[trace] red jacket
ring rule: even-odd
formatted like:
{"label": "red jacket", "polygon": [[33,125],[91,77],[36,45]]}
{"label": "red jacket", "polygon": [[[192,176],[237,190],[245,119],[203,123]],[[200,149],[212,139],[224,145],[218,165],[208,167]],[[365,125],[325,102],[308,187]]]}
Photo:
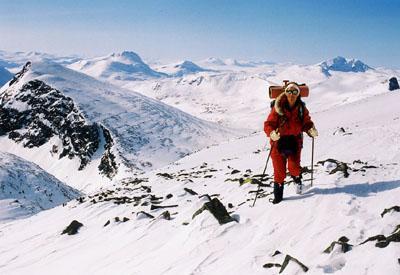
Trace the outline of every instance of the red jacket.
{"label": "red jacket", "polygon": [[[279,128],[279,132],[281,136],[288,135],[292,135],[299,136],[303,131],[306,132],[313,127],[313,123],[309,114],[309,111],[299,97],[295,105],[292,109],[289,106],[288,101],[286,96],[283,92],[280,96],[278,96],[273,107],[264,124],[264,130],[269,138],[271,132]],[[302,108],[303,115],[300,115],[299,113]]]}

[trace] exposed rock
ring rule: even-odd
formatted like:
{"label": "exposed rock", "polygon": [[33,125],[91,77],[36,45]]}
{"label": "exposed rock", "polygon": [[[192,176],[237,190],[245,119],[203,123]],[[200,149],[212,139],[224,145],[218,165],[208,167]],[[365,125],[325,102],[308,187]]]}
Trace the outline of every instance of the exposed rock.
{"label": "exposed rock", "polygon": [[366,240],[361,243],[360,244],[360,245],[370,241],[377,241],[375,244],[376,247],[382,248],[386,247],[392,242],[400,242],[400,224],[398,225],[397,225],[394,231],[393,231],[391,235],[387,236],[387,237],[383,235],[378,235],[370,237]]}
{"label": "exposed rock", "polygon": [[165,211],[161,214],[161,218],[162,217],[167,220],[171,220],[171,216],[169,212],[170,211]]}
{"label": "exposed rock", "polygon": [[277,255],[282,254],[279,250],[277,250],[273,253],[272,257],[273,257]]}
{"label": "exposed rock", "polygon": [[328,254],[332,252],[336,244],[341,246],[341,250],[344,254],[345,253],[349,251],[350,251],[353,245],[349,244],[348,243],[349,239],[347,237],[343,236],[339,238],[338,241],[336,241],[332,242],[330,246],[326,248],[323,252]]}
{"label": "exposed rock", "polygon": [[[97,124],[89,124],[78,110],[71,98],[67,97],[62,93],[39,80],[33,80],[24,84],[16,93],[12,89],[10,91],[6,90],[2,96],[0,108],[0,136],[9,133],[9,137],[16,142],[23,142],[23,146],[29,148],[38,147],[48,142],[50,138],[56,135],[62,140],[62,150],[58,150],[59,158],[66,157],[72,158],[76,156],[80,158],[81,162],[79,169],[83,169],[87,164],[93,154],[97,150],[99,143],[99,133]],[[17,105],[24,106],[18,109],[15,109]]]}
{"label": "exposed rock", "polygon": [[137,213],[137,217],[140,217],[138,218],[143,217],[150,218],[154,218],[154,216],[144,211],[140,211]]}
{"label": "exposed rock", "polygon": [[337,172],[342,172],[345,178],[347,178],[349,175],[349,171],[348,173],[349,168],[347,164],[347,163],[342,162],[334,159],[327,159],[323,161],[319,161],[318,164],[320,164],[324,166],[326,162],[335,164],[337,166],[329,172],[329,174],[333,174]]}
{"label": "exposed rock", "polygon": [[110,224],[110,220],[108,220],[104,225],[103,227],[105,227]]}
{"label": "exposed rock", "polygon": [[389,79],[389,90],[391,91],[395,90],[400,89],[400,87],[396,77],[393,77]]}
{"label": "exposed rock", "polygon": [[199,194],[191,189],[185,187],[184,190],[190,194],[193,195],[197,195]]}
{"label": "exposed rock", "polygon": [[115,159],[116,159],[115,155],[111,152],[112,147],[114,144],[112,137],[108,129],[107,129],[102,125],[100,125],[100,126],[102,130],[105,141],[104,147],[105,151],[102,156],[101,161],[98,167],[99,171],[104,175],[111,179],[112,178],[117,174],[117,166],[118,166]]}
{"label": "exposed rock", "polygon": [[231,217],[224,206],[218,199],[219,198],[213,198],[211,201],[207,202],[203,205],[203,207],[198,210],[193,214],[192,219],[194,219],[197,215],[201,214],[204,210],[209,210],[212,214],[218,221],[220,225],[234,221],[237,222],[234,218]]}
{"label": "exposed rock", "polygon": [[61,234],[64,234],[73,235],[78,233],[79,228],[83,226],[83,224],[75,220],[73,220],[63,231]]}
{"label": "exposed rock", "polygon": [[166,205],[168,206],[154,205],[152,203],[150,210],[160,209],[167,208],[171,208],[178,207],[178,205]]}
{"label": "exposed rock", "polygon": [[400,212],[400,206],[392,206],[394,207],[387,208],[386,207],[382,213],[381,212],[381,217],[382,217],[387,213],[391,211],[393,211]]}
{"label": "exposed rock", "polygon": [[280,267],[283,265],[276,263],[267,263],[262,266],[265,268]]}
{"label": "exposed rock", "polygon": [[155,175],[162,177],[164,177],[166,179],[173,179],[173,176],[171,174],[167,173],[158,173]]}
{"label": "exposed rock", "polygon": [[289,255],[286,255],[286,256],[279,272],[280,273],[282,273],[286,267],[288,265],[289,261],[293,261],[299,265],[305,273],[306,272],[310,269],[297,259]]}

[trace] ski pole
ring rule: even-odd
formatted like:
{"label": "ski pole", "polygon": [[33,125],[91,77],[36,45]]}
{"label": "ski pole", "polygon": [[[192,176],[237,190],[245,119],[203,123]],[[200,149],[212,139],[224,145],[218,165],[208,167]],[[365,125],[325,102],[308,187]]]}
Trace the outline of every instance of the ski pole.
{"label": "ski pole", "polygon": [[[268,155],[268,156],[265,166],[262,176],[262,178],[265,174],[267,167],[271,154],[272,151],[274,146],[274,143],[272,143],[269,154]],[[254,207],[256,201],[258,196],[258,194],[260,190],[261,184],[259,184],[258,187],[255,198],[253,202],[252,208],[253,207]]]}
{"label": "ski pole", "polygon": [[311,166],[311,188],[313,185],[313,166],[314,150],[314,137],[312,137],[312,151]]}

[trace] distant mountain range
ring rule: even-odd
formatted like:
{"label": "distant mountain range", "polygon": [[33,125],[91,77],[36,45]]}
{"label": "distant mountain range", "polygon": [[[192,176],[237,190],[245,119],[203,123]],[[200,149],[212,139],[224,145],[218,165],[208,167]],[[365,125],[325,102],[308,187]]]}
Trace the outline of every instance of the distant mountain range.
{"label": "distant mountain range", "polygon": [[330,72],[334,71],[345,72],[365,72],[368,70],[373,69],[361,61],[356,59],[347,59],[343,57],[339,56],[324,62],[320,63],[320,66],[322,70],[326,75],[330,76]]}

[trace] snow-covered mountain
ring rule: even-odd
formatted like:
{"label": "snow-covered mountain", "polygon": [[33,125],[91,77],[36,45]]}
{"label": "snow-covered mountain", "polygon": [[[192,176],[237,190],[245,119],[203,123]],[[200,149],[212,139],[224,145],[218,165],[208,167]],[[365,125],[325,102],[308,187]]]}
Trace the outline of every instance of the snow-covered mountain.
{"label": "snow-covered mountain", "polygon": [[[400,213],[395,206],[399,207],[400,187],[400,157],[398,145],[400,126],[400,112],[396,103],[400,100],[400,93],[392,92],[382,94],[337,107],[328,106],[323,113],[310,113],[321,134],[315,141],[313,187],[301,195],[296,195],[293,184],[286,184],[283,203],[273,205],[269,201],[272,195],[272,170],[270,162],[265,176],[261,175],[268,153],[266,136],[262,132],[207,148],[165,167],[123,181],[108,190],[102,190],[83,199],[39,214],[26,220],[0,225],[2,248],[0,252],[0,272],[6,274],[39,274],[55,272],[64,274],[71,273],[71,262],[74,274],[235,274],[279,274],[281,269],[283,274],[330,274],[399,274],[399,227]],[[309,185],[311,162],[311,144],[309,138],[305,138],[302,159],[304,182]],[[75,236],[60,235],[74,219],[82,224]],[[263,183],[255,207],[252,207],[258,183]]]}
{"label": "snow-covered mountain", "polygon": [[373,69],[361,61],[356,59],[349,59],[339,56],[334,58],[327,61],[321,62],[320,66],[323,72],[328,76],[330,76],[330,72],[334,71],[345,72],[365,72],[368,70]]}
{"label": "snow-covered mountain", "polygon": [[37,163],[43,168],[74,187],[87,190],[96,189],[100,183],[108,181],[118,173],[121,177],[126,173],[157,168],[201,148],[228,138],[237,132],[203,121],[174,108],[131,91],[124,90],[96,80],[84,74],[73,71],[55,63],[45,62],[34,62],[27,64],[20,73],[0,90],[1,125],[0,150],[16,154]]}
{"label": "snow-covered mountain", "polygon": [[198,117],[232,127],[243,127],[254,130],[261,129],[271,101],[268,97],[268,86],[273,85],[281,85],[283,79],[305,83],[310,86],[311,96],[303,100],[316,111],[322,111],[334,106],[338,106],[379,94],[386,93],[388,89],[388,80],[400,73],[381,68],[358,73],[353,73],[338,71],[330,71],[330,77],[321,71],[320,65],[274,64],[263,63],[252,67],[223,66],[217,65],[213,67],[209,63],[209,68],[215,70],[211,72],[203,72],[197,75],[187,75],[182,77],[170,78],[148,81],[128,81],[116,83],[124,88],[134,90],[190,113]]}
{"label": "snow-covered mountain", "polygon": [[201,72],[213,71],[199,66],[191,61],[185,60],[185,61],[177,63],[162,65],[156,67],[157,71],[167,74],[172,77],[181,77],[185,75],[191,74],[195,74]]}
{"label": "snow-covered mountain", "polygon": [[79,192],[61,182],[51,175],[46,172],[38,166],[28,161],[11,154],[0,152],[0,223],[5,221],[32,215],[46,209],[49,209],[69,201],[81,195]]}
{"label": "snow-covered mountain", "polygon": [[46,60],[57,63],[62,65],[66,65],[78,62],[81,58],[75,55],[69,56],[57,56],[57,55],[40,52],[33,51],[27,52],[12,52],[4,51],[0,50],[0,65],[6,68],[16,74],[28,61],[37,61]]}
{"label": "snow-covered mountain", "polygon": [[9,72],[9,71],[4,68],[0,66],[0,86],[2,86],[7,82],[12,79],[13,75],[13,74]]}
{"label": "snow-covered mountain", "polygon": [[90,59],[86,59],[70,65],[69,68],[85,73],[94,77],[112,80],[140,80],[152,78],[158,78],[167,76],[167,75],[156,71],[152,69],[141,59],[139,55],[131,51],[124,51],[121,53],[113,53],[107,56]]}

